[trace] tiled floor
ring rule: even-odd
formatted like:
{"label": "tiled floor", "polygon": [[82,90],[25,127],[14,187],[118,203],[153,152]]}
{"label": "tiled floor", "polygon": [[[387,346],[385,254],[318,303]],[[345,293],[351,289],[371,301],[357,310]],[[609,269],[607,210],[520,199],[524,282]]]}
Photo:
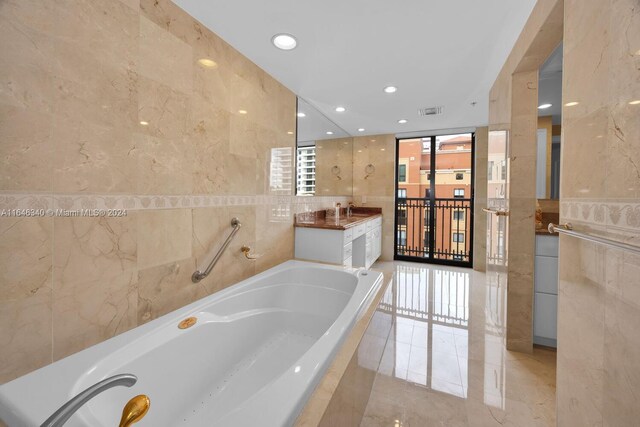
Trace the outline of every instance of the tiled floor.
{"label": "tiled floor", "polygon": [[379,264],[375,267],[394,270],[394,281],[385,295],[380,309],[392,316],[393,325],[361,426],[367,427],[478,426],[555,426],[555,351],[536,348],[531,355],[506,351],[504,344],[505,290],[487,278],[485,274],[468,269],[446,267],[424,264],[395,262]]}

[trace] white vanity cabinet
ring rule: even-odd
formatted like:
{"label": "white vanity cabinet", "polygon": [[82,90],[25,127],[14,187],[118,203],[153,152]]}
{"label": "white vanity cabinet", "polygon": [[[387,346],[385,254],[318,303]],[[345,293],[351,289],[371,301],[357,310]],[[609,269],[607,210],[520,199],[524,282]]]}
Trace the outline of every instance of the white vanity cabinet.
{"label": "white vanity cabinet", "polygon": [[536,235],[536,248],[534,278],[534,343],[547,346],[557,347],[557,311],[558,289],[558,237],[554,236]]}
{"label": "white vanity cabinet", "polygon": [[339,264],[350,267],[361,267],[368,268],[381,256],[382,219],[379,215],[367,220],[359,221],[352,226],[342,229],[303,227],[295,227],[295,258],[300,259]]}

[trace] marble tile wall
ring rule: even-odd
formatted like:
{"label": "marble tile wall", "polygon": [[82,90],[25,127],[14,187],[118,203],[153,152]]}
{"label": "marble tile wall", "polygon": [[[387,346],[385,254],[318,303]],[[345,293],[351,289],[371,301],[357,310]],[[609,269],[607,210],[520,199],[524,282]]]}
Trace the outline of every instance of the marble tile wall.
{"label": "marble tile wall", "polygon": [[537,120],[537,97],[538,69],[562,40],[563,24],[563,0],[538,0],[528,20],[491,89],[489,111],[489,131],[509,131],[508,156],[508,175],[510,180],[506,196],[509,209],[508,223],[507,278],[508,286],[507,327],[507,348],[514,351],[531,352],[532,346],[535,232],[535,155]]}
{"label": "marble tile wall", "polygon": [[[561,177],[560,222],[571,222],[576,230],[640,246],[640,144],[640,6],[636,0],[606,0],[599,2],[565,1],[563,102],[580,102],[572,107],[563,107]],[[640,334],[636,331],[640,317],[640,256],[561,235],[560,248],[558,327],[558,424],[569,426],[595,425],[602,426],[635,425],[640,417]]]}
{"label": "marble tile wall", "polygon": [[342,138],[323,140],[317,141],[315,150],[316,158],[315,181],[316,195],[338,195],[351,196],[353,191],[353,138],[350,137],[346,138]]}
{"label": "marble tile wall", "polygon": [[[394,196],[395,188],[395,156],[396,140],[394,135],[374,135],[353,138],[353,193],[355,203],[359,206],[381,207],[383,216],[382,235],[382,253],[381,260],[388,261],[393,260],[394,250],[394,240],[395,200]],[[367,173],[367,165],[373,165],[374,173]]]}
{"label": "marble tile wall", "polygon": [[487,216],[483,209],[487,207],[488,140],[488,127],[481,127],[476,129],[474,153],[475,154],[474,177],[474,229],[473,252],[473,268],[478,271],[486,271],[486,254]]}
{"label": "marble tile wall", "polygon": [[[293,213],[348,202],[346,197],[297,198],[293,194],[293,161],[296,96],[168,0],[53,1],[7,0],[0,3],[0,209],[34,209],[34,217],[0,216],[0,384],[148,321],[292,257],[293,253]],[[239,217],[244,225],[210,277],[195,285],[189,280],[193,271],[208,261],[210,253],[230,229],[230,218]],[[125,209],[127,216],[57,216],[47,210]],[[239,248],[247,243],[264,256],[253,262],[242,257]]]}

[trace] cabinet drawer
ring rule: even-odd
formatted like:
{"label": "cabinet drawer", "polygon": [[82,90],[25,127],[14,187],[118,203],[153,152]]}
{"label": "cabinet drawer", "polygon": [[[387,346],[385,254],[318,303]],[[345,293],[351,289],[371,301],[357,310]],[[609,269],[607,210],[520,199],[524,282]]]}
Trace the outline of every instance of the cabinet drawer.
{"label": "cabinet drawer", "polygon": [[558,291],[558,258],[543,256],[535,256],[535,273],[534,277],[535,287],[535,292],[540,292],[557,295]]}
{"label": "cabinet drawer", "polygon": [[370,220],[366,222],[366,231],[368,232],[375,228],[374,221],[375,220]]}
{"label": "cabinet drawer", "polygon": [[343,236],[344,236],[343,241],[344,244],[350,243],[353,239],[353,229],[347,229],[346,231],[345,229]]}
{"label": "cabinet drawer", "polygon": [[351,258],[353,253],[353,245],[351,242],[344,246],[343,255],[343,259]]}
{"label": "cabinet drawer", "polygon": [[353,227],[353,239],[355,239],[365,234],[366,232],[366,223]]}
{"label": "cabinet drawer", "polygon": [[557,236],[546,236],[536,235],[536,255],[548,256],[553,257],[558,257],[558,242],[559,240]]}
{"label": "cabinet drawer", "polygon": [[382,225],[382,217],[378,217],[370,221],[372,224],[372,228],[381,227]]}

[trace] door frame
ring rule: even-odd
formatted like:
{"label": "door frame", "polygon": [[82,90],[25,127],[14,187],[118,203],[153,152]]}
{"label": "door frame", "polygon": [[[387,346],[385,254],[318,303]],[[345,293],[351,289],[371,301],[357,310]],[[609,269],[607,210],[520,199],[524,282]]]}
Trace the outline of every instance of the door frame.
{"label": "door frame", "polygon": [[[397,210],[399,184],[398,180],[399,166],[399,145],[402,140],[421,138],[432,138],[431,145],[431,152],[435,154],[435,138],[439,136],[445,136],[453,134],[451,133],[426,135],[422,136],[400,138],[396,137],[394,172],[394,227],[393,231],[394,253],[394,260],[424,263],[453,266],[459,267],[472,268],[473,262],[474,226],[475,186],[475,131],[461,133],[471,133],[471,167],[469,233],[469,261],[464,261],[446,260],[433,258],[433,251],[435,240],[435,234],[433,233],[435,222],[434,208],[435,204],[435,191],[430,191],[430,208],[429,229],[431,230],[429,234],[430,243],[429,247],[430,257],[427,258],[415,257],[397,254],[398,242],[398,208]],[[430,179],[430,188],[435,188],[435,178],[437,173],[435,169],[436,161],[436,154],[430,156],[430,167],[432,171]]]}

